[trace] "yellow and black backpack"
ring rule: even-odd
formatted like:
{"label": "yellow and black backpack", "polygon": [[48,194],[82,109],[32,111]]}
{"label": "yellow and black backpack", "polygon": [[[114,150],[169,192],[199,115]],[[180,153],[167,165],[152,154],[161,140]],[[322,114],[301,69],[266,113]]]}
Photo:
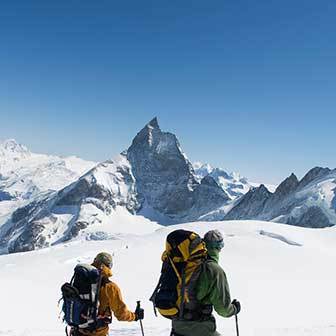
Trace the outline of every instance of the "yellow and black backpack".
{"label": "yellow and black backpack", "polygon": [[162,256],[162,266],[160,279],[150,299],[153,302],[155,314],[157,309],[161,315],[170,319],[198,320],[204,318],[204,315],[210,316],[212,311],[212,306],[207,305],[203,305],[197,301],[195,289],[200,273],[202,272],[203,266],[207,258],[207,250],[203,241],[200,236],[193,232],[184,230],[175,230],[168,235],[166,241],[166,248]]}

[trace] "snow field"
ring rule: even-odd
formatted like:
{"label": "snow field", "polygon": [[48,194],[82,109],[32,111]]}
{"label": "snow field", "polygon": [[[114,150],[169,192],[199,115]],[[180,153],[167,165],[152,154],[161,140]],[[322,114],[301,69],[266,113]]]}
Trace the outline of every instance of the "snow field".
{"label": "snow field", "polygon": [[[308,229],[272,223],[252,221],[229,221],[212,223],[206,222],[173,226],[165,228],[152,225],[152,233],[140,234],[128,234],[126,229],[121,233],[114,232],[114,240],[95,241],[79,240],[32,252],[0,256],[0,274],[2,293],[0,335],[17,336],[50,336],[63,335],[64,326],[58,318],[60,307],[56,307],[60,295],[60,286],[71,278],[75,265],[79,262],[90,263],[96,254],[101,251],[107,251],[114,254],[113,280],[120,286],[125,300],[130,309],[135,310],[136,301],[140,300],[145,309],[144,329],[146,335],[159,336],[169,335],[170,322],[162,317],[154,317],[152,305],[148,300],[158,280],[161,266],[160,256],[163,250],[166,236],[170,231],[179,228],[193,230],[202,235],[210,229],[219,229],[225,236],[225,246],[221,253],[220,263],[226,272],[230,286],[232,298],[237,298],[242,303],[242,310],[239,316],[240,336],[334,336],[336,332],[336,317],[334,308],[336,300],[335,281],[336,281],[335,256],[336,228],[320,229]],[[111,326],[110,335],[141,335],[139,323],[118,322],[114,320]],[[227,336],[235,336],[235,323],[233,318],[227,319],[217,317],[218,331]],[[148,224],[139,217],[138,222],[139,228]],[[287,242],[300,244],[301,246],[292,245]]]}

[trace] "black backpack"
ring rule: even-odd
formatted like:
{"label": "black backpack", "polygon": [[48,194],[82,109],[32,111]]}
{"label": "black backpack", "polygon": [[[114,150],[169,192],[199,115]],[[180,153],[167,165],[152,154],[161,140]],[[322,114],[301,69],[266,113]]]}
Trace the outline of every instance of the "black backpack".
{"label": "black backpack", "polygon": [[99,301],[99,293],[102,281],[102,276],[100,271],[93,266],[86,264],[78,264],[74,270],[74,274],[70,282],[71,283],[64,283],[61,288],[63,303],[62,310],[64,314],[63,321],[69,326],[77,328],[86,329],[92,331],[96,329],[97,325],[97,320]]}

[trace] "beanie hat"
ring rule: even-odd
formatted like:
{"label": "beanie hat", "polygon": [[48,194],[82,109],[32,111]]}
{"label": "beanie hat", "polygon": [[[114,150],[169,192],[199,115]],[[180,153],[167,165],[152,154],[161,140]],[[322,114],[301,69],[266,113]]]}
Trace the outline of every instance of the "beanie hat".
{"label": "beanie hat", "polygon": [[103,264],[111,269],[113,265],[112,255],[106,252],[101,252],[95,257],[94,262],[95,265],[99,266]]}
{"label": "beanie hat", "polygon": [[208,231],[204,236],[204,242],[206,243],[206,247],[209,249],[217,249],[219,250],[223,248],[224,246],[224,241],[223,236],[219,230],[210,230],[212,231]]}

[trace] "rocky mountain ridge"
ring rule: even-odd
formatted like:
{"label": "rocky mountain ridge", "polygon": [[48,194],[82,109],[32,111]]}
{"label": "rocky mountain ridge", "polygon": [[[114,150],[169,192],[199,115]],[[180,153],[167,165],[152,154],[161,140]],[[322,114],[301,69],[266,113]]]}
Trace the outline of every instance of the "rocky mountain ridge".
{"label": "rocky mountain ridge", "polygon": [[269,192],[264,185],[252,189],[240,198],[239,202],[225,215],[224,219],[230,220],[235,219],[257,219],[271,221],[299,226],[318,228],[336,225],[336,169],[332,170],[327,168],[316,167],[312,169],[299,181],[295,174],[292,174],[281,183],[277,188],[274,193]]}
{"label": "rocky mountain ridge", "polygon": [[[202,165],[192,165],[182,150],[178,140],[174,134],[162,131],[155,117],[136,135],[129,147],[113,160],[108,160],[97,165],[93,163],[85,163],[86,171],[80,178],[69,166],[75,167],[78,173],[81,162],[74,160],[48,157],[30,153],[24,146],[17,146],[13,141],[9,141],[2,152],[0,147],[0,164],[5,160],[7,164],[0,165],[0,194],[0,249],[3,253],[26,251],[56,244],[80,236],[86,239],[105,239],[112,236],[106,233],[115,225],[119,218],[115,214],[119,211],[125,211],[134,218],[141,216],[164,225],[202,220],[207,221],[230,219],[258,219],[309,227],[324,227],[336,224],[336,170],[316,167],[310,171],[300,180],[293,174],[283,181],[273,193],[263,185],[253,188],[248,181],[237,174],[228,174],[225,170]],[[34,185],[31,193],[27,193],[27,184],[20,185],[19,180],[29,181],[28,186]],[[1,207],[8,207],[6,216],[1,215]],[[50,182],[54,183],[53,188],[45,188]],[[30,173],[23,179],[27,166]],[[8,167],[16,167],[12,172]],[[16,204],[12,208],[7,204]],[[69,177],[64,171],[71,173]],[[61,177],[57,179],[57,172]]]}

